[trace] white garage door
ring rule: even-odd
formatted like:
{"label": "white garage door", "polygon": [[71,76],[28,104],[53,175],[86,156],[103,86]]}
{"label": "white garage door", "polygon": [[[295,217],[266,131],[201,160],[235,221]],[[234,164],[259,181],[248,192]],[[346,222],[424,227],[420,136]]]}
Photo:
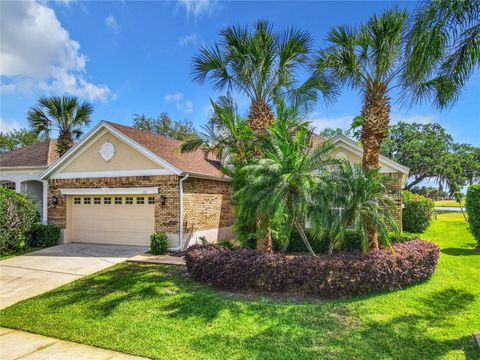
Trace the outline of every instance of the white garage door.
{"label": "white garage door", "polygon": [[73,196],[70,202],[71,212],[71,242],[78,242],[99,243],[112,244],[135,245],[149,246],[150,242],[150,236],[154,231],[154,217],[155,197],[142,195],[136,196],[133,195],[123,196]]}

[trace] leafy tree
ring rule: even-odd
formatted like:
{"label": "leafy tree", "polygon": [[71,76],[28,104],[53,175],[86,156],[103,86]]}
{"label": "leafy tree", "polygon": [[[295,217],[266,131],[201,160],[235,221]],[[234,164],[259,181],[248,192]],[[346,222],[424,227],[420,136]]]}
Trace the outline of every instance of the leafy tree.
{"label": "leafy tree", "polygon": [[0,132],[0,153],[2,153],[14,150],[30,145],[32,145],[40,141],[45,140],[41,137],[39,137],[30,131],[24,128],[17,130],[16,129],[9,132]]}
{"label": "leafy tree", "polygon": [[469,185],[480,182],[480,148],[474,147],[468,144],[454,144],[453,150],[458,158],[460,162],[464,178],[468,181]]}
{"label": "leafy tree", "polygon": [[[386,11],[380,15],[373,15],[368,22],[356,27],[339,26],[332,29],[327,37],[328,47],[320,51],[315,60],[314,73],[322,73],[327,78],[335,78],[342,85],[358,90],[363,98],[363,105],[361,114],[363,122],[360,139],[363,146],[363,154],[362,165],[365,170],[379,167],[379,158],[381,142],[387,137],[390,117],[390,94],[393,88],[401,83],[402,64],[404,60],[403,55],[403,38],[407,15],[405,11],[395,9]],[[372,249],[378,248],[378,242],[373,241],[377,238],[373,227],[369,231],[372,238],[370,242]]]}
{"label": "leafy tree", "polygon": [[480,64],[480,0],[432,0],[421,2],[415,12],[411,26],[407,35],[407,42],[405,58],[406,62],[403,72],[404,84],[409,94],[413,94],[413,100],[417,101],[429,96],[438,107],[443,108],[457,100],[461,90],[474,71]]}
{"label": "leafy tree", "polygon": [[193,58],[193,76],[195,81],[202,83],[206,80],[210,81],[215,89],[220,90],[226,89],[238,91],[249,98],[251,102],[248,123],[252,130],[257,131],[266,129],[274,123],[274,115],[272,107],[277,99],[290,99],[297,103],[305,104],[316,99],[316,91],[320,90],[326,98],[331,98],[334,94],[334,89],[332,84],[326,77],[316,74],[308,79],[303,83],[299,81],[299,70],[307,65],[311,49],[312,39],[310,34],[291,28],[282,33],[277,32],[265,21],[257,21],[252,34],[247,27],[237,26],[229,26],[220,32],[221,41],[210,47],[202,47],[199,55]]}
{"label": "leafy tree", "polygon": [[257,230],[263,236],[262,232],[267,233],[266,237],[270,242],[268,246],[272,248],[270,229],[270,221],[280,216],[284,218],[282,222],[283,226],[281,231],[288,242],[293,226],[298,231],[310,253],[315,254],[305,234],[304,226],[312,193],[322,186],[322,179],[328,166],[336,162],[328,156],[332,148],[331,144],[325,143],[313,149],[311,138],[312,132],[308,124],[298,117],[298,113],[282,105],[277,107],[277,115],[275,123],[268,129],[268,133],[260,139],[259,144],[262,150],[262,157],[243,167],[240,171],[246,180],[244,185],[235,194],[234,198],[237,205],[237,211],[242,217],[252,219],[266,219]]}
{"label": "leafy tree", "polygon": [[83,128],[89,125],[91,119],[90,117],[93,112],[93,106],[86,101],[80,104],[77,97],[71,97],[65,96],[63,97],[41,97],[38,101],[38,105],[30,108],[27,116],[30,123],[31,130],[35,135],[49,137],[52,131],[58,131],[57,147],[56,151],[61,156],[66,152],[74,145],[74,141],[80,138],[83,133]]}
{"label": "leafy tree", "polygon": [[425,124],[400,122],[389,127],[389,137],[383,141],[381,149],[382,154],[410,168],[410,174],[411,180],[406,184],[406,189],[411,189],[424,180],[430,178],[448,178],[447,172],[453,167],[451,153],[454,144],[453,139],[440,124]]}
{"label": "leafy tree", "polygon": [[339,128],[327,128],[329,127],[322,129],[318,134],[323,137],[329,139],[334,137],[338,135],[343,135],[349,137],[351,136],[351,132],[350,130],[346,130]]}
{"label": "leafy tree", "polygon": [[142,115],[136,114],[133,115],[133,127],[156,134],[165,136],[169,138],[182,141],[186,141],[194,139],[198,139],[198,134],[191,121],[187,120],[181,120],[175,121],[170,118],[167,113],[163,112],[156,118],[146,117],[143,113]]}

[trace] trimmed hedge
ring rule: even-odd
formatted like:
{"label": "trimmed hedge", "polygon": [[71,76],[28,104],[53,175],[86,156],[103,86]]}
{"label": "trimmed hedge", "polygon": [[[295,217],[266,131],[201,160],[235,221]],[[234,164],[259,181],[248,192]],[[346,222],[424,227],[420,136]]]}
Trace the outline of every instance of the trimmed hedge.
{"label": "trimmed hedge", "polygon": [[468,189],[466,199],[466,206],[469,226],[469,230],[477,241],[478,246],[480,246],[480,184],[471,185]]}
{"label": "trimmed hedge", "polygon": [[204,246],[196,245],[190,247],[185,256],[187,268],[195,280],[208,283],[218,288],[228,290],[254,291],[297,295],[318,296],[324,298],[339,298],[388,290],[400,289],[408,285],[426,280],[434,273],[439,254],[439,248],[433,243],[420,240],[406,242],[393,245],[394,255],[388,250],[382,250],[365,254],[359,252],[351,253],[340,253],[318,257],[308,256],[287,256],[276,253],[270,254],[260,253],[252,249],[231,250],[211,245]]}
{"label": "trimmed hedge", "polygon": [[152,234],[150,238],[151,243],[150,248],[150,252],[153,254],[157,255],[164,254],[167,252],[168,248],[168,238],[165,232],[157,232],[153,234]]}
{"label": "trimmed hedge", "polygon": [[0,255],[4,255],[12,253],[25,247],[28,233],[35,221],[36,217],[36,207],[25,194],[19,193],[13,190],[4,188],[0,188]]}
{"label": "trimmed hedge", "polygon": [[404,231],[415,233],[423,233],[427,229],[431,222],[434,210],[434,205],[433,201],[423,196],[406,191],[402,191],[404,207],[402,213],[402,223]]}
{"label": "trimmed hedge", "polygon": [[48,225],[36,223],[34,224],[29,232],[28,239],[28,245],[31,247],[47,247],[57,245],[60,239],[60,227],[55,225]]}

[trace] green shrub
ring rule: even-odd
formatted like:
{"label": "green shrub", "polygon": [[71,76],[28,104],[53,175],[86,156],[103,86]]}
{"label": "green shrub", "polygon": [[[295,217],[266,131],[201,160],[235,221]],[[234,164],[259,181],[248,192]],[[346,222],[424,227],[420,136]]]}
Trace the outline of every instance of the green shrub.
{"label": "green shrub", "polygon": [[433,201],[423,196],[406,191],[402,192],[404,204],[402,218],[403,230],[408,232],[421,233],[425,231],[430,224],[434,210],[434,205]]}
{"label": "green shrub", "polygon": [[36,212],[36,207],[29,199],[27,195],[15,192],[15,190],[0,188],[0,255],[5,255],[19,250],[25,247],[27,235],[35,220]]}
{"label": "green shrub", "polygon": [[226,248],[232,250],[236,248],[237,247],[233,244],[227,239],[222,239],[224,240],[219,240],[217,243],[218,246]]}
{"label": "green shrub", "polygon": [[404,242],[414,240],[418,238],[416,235],[408,233],[409,232],[404,232],[398,235],[394,234],[392,234],[390,236],[390,241],[392,244],[395,243]]}
{"label": "green shrub", "polygon": [[469,230],[477,241],[478,246],[480,246],[480,184],[474,184],[469,187],[467,192],[466,201],[466,206],[469,226]]}
{"label": "green shrub", "polygon": [[167,252],[168,246],[168,239],[167,235],[163,232],[157,232],[153,234],[152,234],[150,238],[151,242],[150,249],[151,253],[156,255],[160,254],[164,254]]}
{"label": "green shrub", "polygon": [[36,223],[32,227],[29,232],[28,237],[28,245],[31,247],[47,247],[57,245],[60,239],[60,227],[53,225],[48,225]]}

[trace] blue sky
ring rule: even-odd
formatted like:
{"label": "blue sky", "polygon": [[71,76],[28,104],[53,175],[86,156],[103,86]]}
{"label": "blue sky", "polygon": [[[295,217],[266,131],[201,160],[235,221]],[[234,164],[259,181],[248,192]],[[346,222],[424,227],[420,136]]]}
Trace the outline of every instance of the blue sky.
{"label": "blue sky", "polygon": [[[199,85],[193,82],[190,72],[192,55],[197,54],[203,43],[209,45],[218,39],[218,32],[228,24],[252,25],[257,19],[268,19],[278,31],[291,25],[311,33],[315,41],[314,48],[319,49],[325,44],[324,39],[330,27],[340,24],[359,24],[375,12],[397,5],[401,8],[414,9],[415,2],[246,2],[223,2],[204,0],[200,1],[128,2],[96,1],[82,2],[67,1],[47,2],[2,2],[1,84],[1,123],[3,131],[27,125],[26,113],[38,96],[68,93],[91,101],[95,107],[92,126],[103,119],[130,125],[133,113],[142,113],[153,117],[164,111],[174,119],[189,118],[198,128],[207,121],[209,99],[218,96],[208,84]],[[480,146],[480,73],[477,71],[466,86],[460,99],[453,107],[441,112],[427,104],[403,109],[393,102],[392,121],[440,122],[453,136],[455,140]],[[361,104],[357,93],[345,89],[338,101],[327,107],[320,101],[310,116],[315,125],[321,128],[327,126],[348,128],[352,118],[360,112]],[[239,108],[246,114],[249,101],[238,97]]]}

